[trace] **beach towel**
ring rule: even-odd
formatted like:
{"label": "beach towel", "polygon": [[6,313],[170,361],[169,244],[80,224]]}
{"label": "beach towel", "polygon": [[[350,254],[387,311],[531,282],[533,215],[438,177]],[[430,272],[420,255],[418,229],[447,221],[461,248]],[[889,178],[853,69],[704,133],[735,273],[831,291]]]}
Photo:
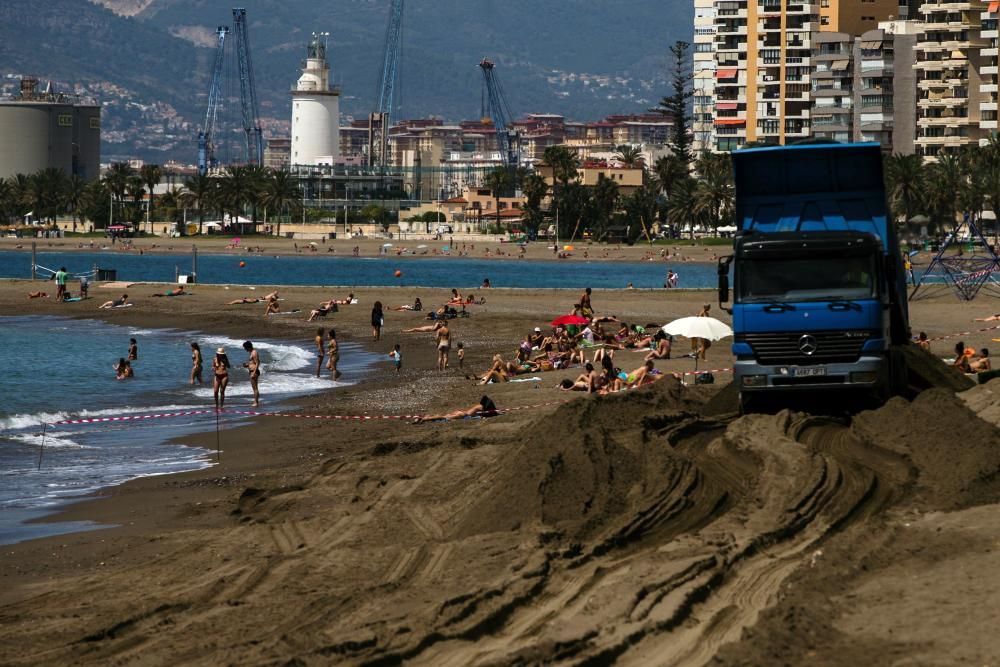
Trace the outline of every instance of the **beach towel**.
{"label": "beach towel", "polygon": [[541,382],[542,378],[535,376],[536,377],[524,378],[517,378],[510,380],[511,383],[534,382]]}
{"label": "beach towel", "polygon": [[112,306],[112,308],[124,308],[131,307],[135,304],[131,303],[124,303],[126,304],[116,305]]}
{"label": "beach towel", "polygon": [[296,314],[301,312],[300,308],[288,311],[271,313],[269,314],[272,316],[278,316]]}

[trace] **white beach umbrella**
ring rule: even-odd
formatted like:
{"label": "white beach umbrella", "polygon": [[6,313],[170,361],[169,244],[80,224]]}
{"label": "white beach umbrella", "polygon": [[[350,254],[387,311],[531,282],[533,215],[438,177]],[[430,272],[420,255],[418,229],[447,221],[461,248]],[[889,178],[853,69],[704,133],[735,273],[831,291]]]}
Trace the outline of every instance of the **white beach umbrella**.
{"label": "white beach umbrella", "polygon": [[681,336],[689,338],[701,338],[714,341],[734,335],[732,330],[726,323],[711,317],[690,316],[675,320],[663,326],[662,330],[666,333],[675,336]]}
{"label": "white beach umbrella", "polygon": [[[725,323],[712,317],[690,316],[675,320],[663,326],[662,330],[666,333],[673,336],[681,336],[689,338],[699,338],[714,341],[734,335],[732,329]],[[697,354],[692,354],[695,360],[695,371],[698,367],[698,358]]]}
{"label": "white beach umbrella", "polygon": [[426,249],[428,246],[424,244],[422,244],[417,246],[418,249]]}
{"label": "white beach umbrella", "polygon": [[386,243],[381,246],[386,248],[390,247],[393,247],[393,244],[391,243]]}

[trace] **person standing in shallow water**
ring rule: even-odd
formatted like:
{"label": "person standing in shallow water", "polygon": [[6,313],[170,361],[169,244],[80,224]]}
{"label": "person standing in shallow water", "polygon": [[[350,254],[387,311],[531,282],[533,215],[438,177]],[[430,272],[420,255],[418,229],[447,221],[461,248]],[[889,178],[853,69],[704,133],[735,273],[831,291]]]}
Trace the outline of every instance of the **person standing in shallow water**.
{"label": "person standing in shallow water", "polygon": [[373,340],[379,342],[381,329],[384,324],[384,317],[382,305],[380,301],[375,301],[371,314],[371,320]]}
{"label": "person standing in shallow water", "polygon": [[212,363],[213,375],[213,391],[216,409],[224,408],[225,394],[229,379],[228,371],[231,366],[224,348],[219,347]]}
{"label": "person standing in shallow water", "polygon": [[317,357],[316,378],[320,377],[325,355],[324,344],[324,338],[325,332],[324,328],[318,328],[316,334],[314,341],[316,349]]}
{"label": "person standing in shallow water", "polygon": [[249,353],[249,359],[242,365],[248,369],[254,399],[253,404],[254,408],[259,406],[259,389],[258,385],[260,374],[260,363],[259,354],[253,346],[252,341],[247,341],[243,343],[243,349]]}
{"label": "person standing in shallow water", "polygon": [[134,338],[130,338],[130,345],[128,351],[127,359],[131,362],[132,361],[137,361],[138,355],[137,340]]}
{"label": "person standing in shallow water", "polygon": [[190,379],[190,384],[193,385],[197,382],[198,385],[203,384],[202,376],[203,366],[203,360],[199,344],[195,342],[190,343],[191,351],[192,367]]}
{"label": "person standing in shallow water", "polygon": [[336,330],[331,328],[328,333],[329,337],[328,346],[328,358],[327,367],[331,372],[331,377],[335,382],[342,374],[337,367],[339,360],[339,345],[336,336]]}

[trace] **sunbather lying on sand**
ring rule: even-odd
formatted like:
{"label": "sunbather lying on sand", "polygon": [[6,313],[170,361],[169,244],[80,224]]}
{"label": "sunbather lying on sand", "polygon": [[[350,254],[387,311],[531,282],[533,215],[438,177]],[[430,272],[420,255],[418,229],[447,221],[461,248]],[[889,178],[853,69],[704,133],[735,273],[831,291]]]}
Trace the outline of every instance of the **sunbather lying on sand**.
{"label": "sunbather lying on sand", "polygon": [[463,410],[459,410],[445,414],[439,415],[426,415],[421,417],[417,417],[412,423],[416,424],[431,421],[436,421],[461,419],[478,416],[484,418],[492,417],[498,415],[498,410],[494,402],[489,397],[484,395],[477,404]]}
{"label": "sunbather lying on sand", "polygon": [[128,305],[132,305],[127,302],[128,296],[127,294],[123,294],[119,299],[108,301],[101,305],[98,309],[106,309],[122,307]]}
{"label": "sunbather lying on sand", "polygon": [[155,293],[150,296],[157,297],[170,297],[184,295],[188,294],[184,289],[183,284],[174,289],[165,291],[164,293]]}
{"label": "sunbather lying on sand", "polygon": [[1000,321],[1000,314],[996,314],[982,318],[975,318],[974,321],[983,322]]}
{"label": "sunbather lying on sand", "polygon": [[30,292],[27,295],[27,299],[46,298],[49,296],[46,292],[40,291]]}
{"label": "sunbather lying on sand", "polygon": [[226,305],[232,305],[251,304],[260,302],[263,299],[255,297],[253,298],[246,297],[245,297],[231,301]]}
{"label": "sunbather lying on sand", "polygon": [[401,333],[410,333],[429,332],[433,332],[444,326],[443,322],[439,321],[429,325],[420,326],[408,329],[401,330]]}

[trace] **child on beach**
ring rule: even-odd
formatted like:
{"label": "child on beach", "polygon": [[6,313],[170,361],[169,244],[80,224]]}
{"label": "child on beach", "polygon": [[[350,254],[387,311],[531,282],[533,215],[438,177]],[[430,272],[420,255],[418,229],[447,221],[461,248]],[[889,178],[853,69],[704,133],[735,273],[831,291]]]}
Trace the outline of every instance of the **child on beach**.
{"label": "child on beach", "polygon": [[380,339],[381,328],[384,324],[384,318],[382,305],[380,301],[375,301],[371,314],[371,320],[373,340],[378,342]]}
{"label": "child on beach", "polygon": [[464,358],[465,354],[464,349],[464,345],[462,342],[458,342],[456,348],[457,346],[457,354],[459,367],[461,370],[464,366]]}
{"label": "child on beach", "polygon": [[402,358],[401,353],[401,346],[397,343],[394,347],[393,351],[389,353],[389,357],[393,359],[397,374],[401,371]]}
{"label": "child on beach", "polygon": [[118,363],[113,367],[116,372],[116,380],[122,380],[134,377],[134,372],[131,367],[129,361],[124,358],[120,358]]}

